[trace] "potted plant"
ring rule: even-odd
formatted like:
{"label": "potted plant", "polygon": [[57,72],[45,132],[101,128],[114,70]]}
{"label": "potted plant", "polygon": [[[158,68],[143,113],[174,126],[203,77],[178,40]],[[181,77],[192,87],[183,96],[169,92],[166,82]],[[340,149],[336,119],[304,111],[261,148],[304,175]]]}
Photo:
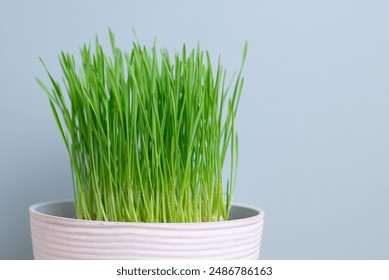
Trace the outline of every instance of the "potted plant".
{"label": "potted plant", "polygon": [[[108,58],[97,38],[94,51],[85,44],[81,49],[81,67],[77,66],[75,56],[63,51],[60,56],[65,91],[46,69],[52,89],[48,88],[37,78],[40,85],[47,94],[55,120],[70,157],[73,179],[74,201],[50,202],[30,206],[30,217],[34,259],[254,259],[258,258],[264,217],[263,210],[231,204],[236,182],[238,155],[238,139],[234,123],[243,86],[242,70],[227,84],[225,71],[219,61],[215,70],[211,65],[211,58],[208,52],[199,49],[188,51],[184,45],[181,52],[171,58],[166,50],[157,50],[156,44],[149,50],[138,43],[133,44],[131,52],[125,54],[116,46],[114,36],[110,31],[113,56]],[[222,178],[226,156],[230,156],[229,179]],[[246,57],[247,42],[243,53],[242,68]]]}

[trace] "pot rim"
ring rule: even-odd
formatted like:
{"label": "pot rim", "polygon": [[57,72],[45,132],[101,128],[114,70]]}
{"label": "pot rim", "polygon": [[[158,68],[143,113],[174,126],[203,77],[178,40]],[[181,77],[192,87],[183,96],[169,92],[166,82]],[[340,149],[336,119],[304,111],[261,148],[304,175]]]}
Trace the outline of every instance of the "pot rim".
{"label": "pot rim", "polygon": [[235,218],[230,220],[222,221],[200,222],[181,222],[183,223],[175,222],[171,223],[155,222],[130,222],[114,221],[92,220],[86,220],[75,218],[65,217],[43,213],[37,210],[41,207],[49,205],[60,204],[65,204],[74,203],[73,200],[66,199],[64,200],[52,200],[33,204],[29,208],[30,215],[33,214],[49,218],[54,218],[61,221],[75,221],[85,223],[90,223],[94,225],[100,224],[109,225],[131,225],[173,225],[187,225],[206,224],[210,225],[215,224],[228,224],[235,223],[241,221],[249,221],[254,219],[263,220],[265,214],[263,210],[254,206],[249,205],[245,204],[233,203],[231,207],[231,211],[234,208],[240,208],[257,212],[254,214],[246,217],[240,218]]}

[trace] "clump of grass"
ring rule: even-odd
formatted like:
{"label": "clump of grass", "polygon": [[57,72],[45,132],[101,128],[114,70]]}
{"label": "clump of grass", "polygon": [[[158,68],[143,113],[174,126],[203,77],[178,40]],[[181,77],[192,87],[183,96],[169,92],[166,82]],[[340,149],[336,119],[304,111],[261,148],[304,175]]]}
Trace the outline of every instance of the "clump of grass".
{"label": "clump of grass", "polygon": [[[226,73],[219,61],[216,70],[212,69],[210,54],[199,49],[189,51],[183,46],[182,51],[171,58],[166,50],[157,50],[156,43],[150,50],[134,42],[130,53],[124,53],[116,46],[114,36],[110,31],[110,36],[113,53],[111,57],[107,56],[97,38],[94,53],[87,44],[81,48],[81,67],[76,66],[74,55],[62,51],[60,56],[65,92],[46,68],[52,87],[51,91],[37,78],[40,85],[48,95],[53,114],[69,154],[72,168],[76,215],[81,219],[141,222],[194,222],[227,220],[235,187],[238,155],[238,140],[234,123],[244,80],[240,72],[230,82],[226,83]],[[230,175],[224,186],[222,176],[226,155],[230,156]],[[246,42],[243,55],[242,68],[245,59],[247,48]]]}

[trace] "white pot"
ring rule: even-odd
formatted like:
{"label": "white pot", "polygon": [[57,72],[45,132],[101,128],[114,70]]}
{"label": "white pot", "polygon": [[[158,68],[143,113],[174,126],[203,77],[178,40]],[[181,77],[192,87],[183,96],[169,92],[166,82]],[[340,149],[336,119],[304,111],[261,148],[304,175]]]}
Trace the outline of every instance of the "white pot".
{"label": "white pot", "polygon": [[217,222],[183,223],[142,223],[120,222],[107,222],[75,219],[73,202],[65,201],[63,202],[50,202],[32,205],[29,209],[34,257],[36,259],[258,259],[262,234],[264,213],[262,210],[240,205],[233,205],[230,214],[230,220]]}

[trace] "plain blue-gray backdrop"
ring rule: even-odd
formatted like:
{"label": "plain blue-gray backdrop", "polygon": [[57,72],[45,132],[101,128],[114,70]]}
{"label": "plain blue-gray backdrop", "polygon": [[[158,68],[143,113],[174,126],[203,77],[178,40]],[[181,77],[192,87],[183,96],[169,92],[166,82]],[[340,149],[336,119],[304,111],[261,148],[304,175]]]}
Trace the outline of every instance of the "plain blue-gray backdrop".
{"label": "plain blue-gray backdrop", "polygon": [[58,55],[61,50],[78,51],[83,42],[92,42],[96,33],[108,48],[108,27],[116,33],[119,46],[129,51],[135,28],[140,43],[151,45],[156,35],[159,46],[174,52],[184,43],[194,47],[198,42],[216,57],[220,54],[223,63],[230,72],[239,67],[244,43],[248,39],[249,50],[244,73],[246,82],[237,119],[240,141],[240,163],[235,202],[250,204],[265,209],[266,215],[261,258],[266,259],[389,259],[389,1],[367,0],[285,1],[271,0],[249,1],[223,1],[207,0],[185,1],[86,1],[0,0],[0,259],[30,259],[32,254],[27,207],[33,203],[72,197],[71,174],[67,155],[50,110],[48,100],[36,83],[35,77],[47,78],[37,57],[42,57],[56,77],[60,78]]}

